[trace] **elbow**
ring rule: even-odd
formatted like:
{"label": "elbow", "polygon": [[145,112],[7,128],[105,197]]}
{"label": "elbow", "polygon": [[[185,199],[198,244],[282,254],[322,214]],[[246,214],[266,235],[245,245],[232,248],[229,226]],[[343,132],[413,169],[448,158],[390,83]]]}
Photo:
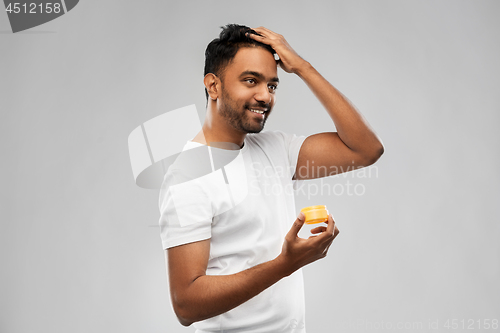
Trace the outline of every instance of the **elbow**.
{"label": "elbow", "polygon": [[179,299],[178,297],[172,297],[172,303],[173,309],[180,324],[187,327],[194,323],[207,318],[200,312],[197,305],[193,301],[195,300],[183,298]]}
{"label": "elbow", "polygon": [[180,321],[180,324],[186,327],[190,326],[193,322],[194,321],[190,321],[184,318],[182,318],[178,316],[178,318],[177,316],[179,323]]}
{"label": "elbow", "polygon": [[382,143],[380,141],[379,144],[374,151],[374,159],[373,163],[375,163],[383,154],[385,150],[385,149]]}
{"label": "elbow", "polygon": [[361,163],[365,166],[368,166],[373,164],[379,160],[379,159],[383,154],[385,150],[384,146],[380,141],[378,144],[371,149],[370,149],[369,153],[364,154],[363,163]]}
{"label": "elbow", "polygon": [[182,307],[175,303],[173,303],[173,305],[174,311],[178,320],[180,324],[186,327],[191,325],[191,324],[195,322],[196,321],[191,319],[191,313],[190,315],[189,310],[184,307]]}
{"label": "elbow", "polygon": [[205,319],[203,312],[203,308],[199,302],[199,298],[197,295],[193,295],[193,293],[185,288],[171,288],[171,300],[173,309],[176,316],[180,324],[187,327],[198,321]]}

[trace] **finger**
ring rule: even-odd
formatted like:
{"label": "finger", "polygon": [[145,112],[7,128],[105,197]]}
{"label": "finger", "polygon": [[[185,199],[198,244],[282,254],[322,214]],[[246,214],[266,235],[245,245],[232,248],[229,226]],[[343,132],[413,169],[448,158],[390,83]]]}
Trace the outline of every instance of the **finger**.
{"label": "finger", "polygon": [[248,37],[262,43],[266,44],[270,44],[270,39],[269,39],[264,36],[255,34],[256,33],[247,32],[246,35]]}
{"label": "finger", "polygon": [[268,29],[266,29],[263,27],[256,27],[258,28],[253,28],[251,29],[259,34],[264,35],[269,32],[266,30]]}
{"label": "finger", "polygon": [[339,233],[340,232],[338,228],[335,226],[334,235],[333,234],[334,238],[337,237],[337,236]]}
{"label": "finger", "polygon": [[258,29],[259,33],[262,33],[274,36],[278,36],[278,34],[271,30],[267,28],[260,26],[262,27],[254,28],[255,31],[257,31]]}
{"label": "finger", "polygon": [[300,212],[298,216],[288,233],[288,236],[295,237],[293,238],[297,237],[298,233],[303,225],[304,224],[305,216],[303,212]]}
{"label": "finger", "polygon": [[315,228],[310,230],[310,231],[312,234],[316,234],[326,231],[327,228],[323,226],[320,226]]}
{"label": "finger", "polygon": [[246,34],[247,36],[252,38],[255,37],[259,37],[264,38],[264,35],[260,32],[254,29],[249,30],[251,31],[246,32]]}
{"label": "finger", "polygon": [[321,227],[324,228],[323,232],[319,235],[317,236],[320,237],[322,243],[325,244],[332,240],[333,240],[333,234],[335,226],[335,223],[331,214],[329,215],[328,216],[328,220],[324,222],[327,223],[327,227]]}
{"label": "finger", "polygon": [[324,252],[326,254],[328,251],[335,238],[336,238],[339,233],[339,229],[335,226],[335,230],[333,236],[334,237],[331,237],[328,241],[326,248]]}
{"label": "finger", "polygon": [[330,214],[329,213],[328,220],[327,233],[333,235],[335,228],[335,221],[333,220],[333,216]]}
{"label": "finger", "polygon": [[329,249],[335,238],[338,234],[338,228],[335,227],[336,233],[328,238],[326,242],[326,247],[323,253],[326,255]]}
{"label": "finger", "polygon": [[333,241],[333,240],[329,242],[325,249],[323,253],[326,255],[327,254],[330,247]]}
{"label": "finger", "polygon": [[263,27],[258,27],[260,28],[256,28],[252,29],[252,30],[265,39],[274,40],[279,40],[282,36],[268,29]]}

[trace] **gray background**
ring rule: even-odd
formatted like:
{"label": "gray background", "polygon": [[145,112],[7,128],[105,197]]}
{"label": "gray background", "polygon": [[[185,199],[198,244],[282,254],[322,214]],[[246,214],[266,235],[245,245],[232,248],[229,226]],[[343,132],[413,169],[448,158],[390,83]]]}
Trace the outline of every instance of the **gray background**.
{"label": "gray background", "polygon": [[[437,324],[442,331],[447,319],[474,320],[476,331],[484,319],[500,318],[499,184],[500,60],[500,1],[273,1],[85,1],[58,19],[20,34],[11,34],[5,11],[0,13],[1,208],[0,251],[0,332],[194,332],[178,324],[170,306],[163,251],[159,240],[157,190],[143,190],[134,184],[128,155],[127,136],[136,126],[162,113],[194,103],[203,118],[205,101],[202,79],[205,44],[218,35],[221,25],[235,22],[252,26],[262,25],[284,35],[292,46],[360,109],[383,140],[387,151],[378,163],[378,177],[363,179],[352,175],[329,178],[322,184],[363,184],[365,195],[299,195],[296,209],[312,204],[327,204],[341,230],[327,258],[305,268],[308,332],[384,332],[403,324],[406,328],[392,331],[430,332],[429,324]],[[307,135],[334,129],[328,116],[301,80],[281,71],[277,105],[266,128]]]}

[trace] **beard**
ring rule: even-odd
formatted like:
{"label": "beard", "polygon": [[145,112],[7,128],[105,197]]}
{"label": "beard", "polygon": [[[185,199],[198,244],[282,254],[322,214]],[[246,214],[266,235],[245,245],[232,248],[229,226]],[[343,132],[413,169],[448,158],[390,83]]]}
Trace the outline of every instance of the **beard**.
{"label": "beard", "polygon": [[[239,131],[247,133],[258,133],[262,131],[271,109],[269,105],[264,103],[253,105],[246,103],[239,107],[236,102],[232,100],[222,87],[222,97],[220,107],[220,113],[227,121],[229,125]],[[251,118],[247,112],[253,107],[260,108],[264,107],[268,109],[265,114],[263,120],[259,122]]]}

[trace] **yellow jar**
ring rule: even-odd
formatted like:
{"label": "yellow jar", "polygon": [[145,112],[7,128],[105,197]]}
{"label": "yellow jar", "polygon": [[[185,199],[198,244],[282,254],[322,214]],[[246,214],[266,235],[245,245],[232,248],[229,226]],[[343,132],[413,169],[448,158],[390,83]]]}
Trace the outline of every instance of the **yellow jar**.
{"label": "yellow jar", "polygon": [[307,207],[302,209],[301,212],[303,212],[305,216],[305,223],[308,224],[314,224],[318,223],[327,222],[328,220],[328,211],[325,205],[315,205],[317,206],[313,206]]}

